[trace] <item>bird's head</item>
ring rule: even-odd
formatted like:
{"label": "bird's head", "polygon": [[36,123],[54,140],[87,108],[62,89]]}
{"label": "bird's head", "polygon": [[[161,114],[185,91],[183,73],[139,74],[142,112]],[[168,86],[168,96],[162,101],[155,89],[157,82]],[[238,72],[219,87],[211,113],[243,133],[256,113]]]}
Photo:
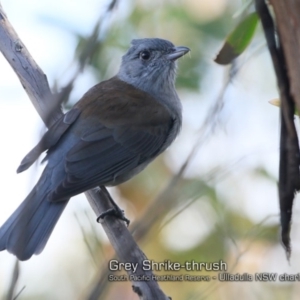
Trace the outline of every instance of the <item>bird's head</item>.
{"label": "bird's head", "polygon": [[176,73],[176,60],[191,50],[184,46],[176,47],[169,41],[157,38],[146,38],[144,39],[135,39],[131,42],[131,46],[127,52],[123,57],[121,66],[118,75],[120,79],[140,89],[155,95],[162,93],[167,93],[174,88]]}

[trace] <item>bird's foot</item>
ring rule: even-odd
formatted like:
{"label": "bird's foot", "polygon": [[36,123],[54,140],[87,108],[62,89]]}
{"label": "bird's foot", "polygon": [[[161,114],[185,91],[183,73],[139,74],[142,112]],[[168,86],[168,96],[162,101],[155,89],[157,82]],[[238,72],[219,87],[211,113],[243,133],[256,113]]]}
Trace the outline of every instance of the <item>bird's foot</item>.
{"label": "bird's foot", "polygon": [[98,216],[97,221],[99,223],[107,216],[112,216],[117,218],[125,222],[127,227],[129,226],[130,222],[130,220],[125,217],[124,210],[121,210],[117,205],[113,208],[111,208],[102,213]]}
{"label": "bird's foot", "polygon": [[107,216],[112,216],[117,218],[125,222],[127,227],[129,226],[130,222],[130,220],[125,217],[124,210],[120,209],[120,208],[115,202],[110,195],[105,186],[100,186],[100,188],[102,192],[111,204],[113,207],[105,211],[98,216],[97,221],[99,224],[101,220],[102,220]]}

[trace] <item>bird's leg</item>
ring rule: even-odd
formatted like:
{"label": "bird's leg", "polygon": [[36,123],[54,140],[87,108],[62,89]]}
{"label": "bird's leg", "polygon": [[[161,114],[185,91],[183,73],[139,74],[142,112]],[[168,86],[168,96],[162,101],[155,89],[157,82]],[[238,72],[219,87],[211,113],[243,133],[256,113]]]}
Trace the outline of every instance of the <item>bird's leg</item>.
{"label": "bird's leg", "polygon": [[100,220],[105,218],[107,216],[113,216],[125,222],[128,227],[130,223],[130,220],[125,217],[124,210],[121,209],[115,202],[110,195],[105,186],[100,186],[100,188],[103,193],[112,205],[114,207],[105,211],[98,216],[97,221],[98,222],[100,222]]}

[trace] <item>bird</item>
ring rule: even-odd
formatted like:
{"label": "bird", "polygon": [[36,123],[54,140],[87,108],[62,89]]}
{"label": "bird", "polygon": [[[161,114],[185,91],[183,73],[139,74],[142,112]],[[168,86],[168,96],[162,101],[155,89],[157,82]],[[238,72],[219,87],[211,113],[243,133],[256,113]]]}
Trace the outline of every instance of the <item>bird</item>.
{"label": "bird", "polygon": [[46,155],[44,159],[47,163],[40,178],[29,194],[14,212],[0,228],[0,251],[6,250],[22,261],[30,259],[32,255],[40,254],[44,248],[55,226],[70,198],[97,186],[116,186],[128,180],[140,172],[172,143],[180,131],[182,123],[182,105],[175,88],[175,84],[177,65],[177,59],[183,56],[191,50],[187,47],[175,45],[170,41],[158,38],[132,39],[129,49],[123,56],[119,70],[115,76],[90,88],[74,106],[52,125],[48,129],[39,142],[24,158],[17,170],[18,173],[25,171],[36,161],[41,154],[46,151]]}

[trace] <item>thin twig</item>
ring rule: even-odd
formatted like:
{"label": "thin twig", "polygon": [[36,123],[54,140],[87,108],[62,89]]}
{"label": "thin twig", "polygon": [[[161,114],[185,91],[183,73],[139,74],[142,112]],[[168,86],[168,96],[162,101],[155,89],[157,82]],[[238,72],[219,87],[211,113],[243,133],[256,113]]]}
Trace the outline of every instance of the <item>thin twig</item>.
{"label": "thin twig", "polygon": [[10,286],[9,289],[6,299],[9,300],[15,299],[14,298],[14,296],[15,292],[19,277],[20,270],[19,267],[19,262],[20,261],[16,260],[15,265],[13,271],[13,273]]}

